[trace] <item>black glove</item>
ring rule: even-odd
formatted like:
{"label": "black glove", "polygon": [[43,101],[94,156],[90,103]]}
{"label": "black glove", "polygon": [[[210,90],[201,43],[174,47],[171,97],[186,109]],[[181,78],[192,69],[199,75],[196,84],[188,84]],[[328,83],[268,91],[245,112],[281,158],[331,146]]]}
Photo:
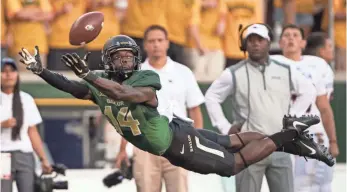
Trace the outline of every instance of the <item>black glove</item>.
{"label": "black glove", "polygon": [[78,77],[83,78],[87,76],[90,71],[88,67],[87,61],[90,53],[89,51],[84,57],[82,60],[76,53],[70,54],[66,54],[62,56],[61,61],[73,71]]}
{"label": "black glove", "polygon": [[27,49],[24,48],[23,47],[21,52],[19,52],[19,55],[23,58],[19,60],[19,61],[27,66],[26,68],[36,74],[40,74],[43,70],[43,68],[41,60],[39,51],[39,47],[37,46],[35,46],[35,53],[33,57],[30,53],[29,53]]}

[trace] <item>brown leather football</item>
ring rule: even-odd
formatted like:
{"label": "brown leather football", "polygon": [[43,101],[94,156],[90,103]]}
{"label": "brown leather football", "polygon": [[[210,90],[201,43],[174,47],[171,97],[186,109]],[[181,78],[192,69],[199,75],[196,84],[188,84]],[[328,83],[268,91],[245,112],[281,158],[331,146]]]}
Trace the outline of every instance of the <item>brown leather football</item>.
{"label": "brown leather football", "polygon": [[102,29],[104,20],[104,14],[100,12],[97,11],[93,12],[89,12],[84,14],[77,19],[70,28],[69,39],[70,44],[73,45],[79,46],[84,45],[94,40],[100,33]]}

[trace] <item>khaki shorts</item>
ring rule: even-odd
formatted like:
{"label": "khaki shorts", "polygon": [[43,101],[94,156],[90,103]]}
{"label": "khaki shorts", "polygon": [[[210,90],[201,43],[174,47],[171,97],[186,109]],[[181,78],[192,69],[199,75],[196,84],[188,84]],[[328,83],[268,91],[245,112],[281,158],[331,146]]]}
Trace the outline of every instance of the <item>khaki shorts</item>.
{"label": "khaki shorts", "polygon": [[152,155],[152,154],[145,152],[135,147],[134,148],[134,165],[133,172],[137,188],[137,192],[162,192],[162,179],[166,180],[165,181],[165,187],[167,192],[188,192],[188,183],[187,179],[188,171],[182,168],[173,165],[166,159],[164,157]]}

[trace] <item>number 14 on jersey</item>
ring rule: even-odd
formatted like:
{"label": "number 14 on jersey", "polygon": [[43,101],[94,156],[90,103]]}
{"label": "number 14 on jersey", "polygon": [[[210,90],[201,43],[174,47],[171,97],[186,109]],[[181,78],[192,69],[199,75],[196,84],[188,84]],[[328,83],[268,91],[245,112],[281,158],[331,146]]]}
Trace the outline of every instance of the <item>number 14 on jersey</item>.
{"label": "number 14 on jersey", "polygon": [[104,111],[105,116],[107,116],[107,117],[111,123],[115,128],[117,132],[121,135],[123,135],[123,131],[122,131],[121,127],[126,127],[130,128],[131,131],[134,136],[140,135],[141,133],[141,131],[139,127],[140,124],[139,121],[133,118],[131,111],[128,111],[128,107],[122,107],[119,111],[116,118],[114,115],[111,106],[105,106]]}

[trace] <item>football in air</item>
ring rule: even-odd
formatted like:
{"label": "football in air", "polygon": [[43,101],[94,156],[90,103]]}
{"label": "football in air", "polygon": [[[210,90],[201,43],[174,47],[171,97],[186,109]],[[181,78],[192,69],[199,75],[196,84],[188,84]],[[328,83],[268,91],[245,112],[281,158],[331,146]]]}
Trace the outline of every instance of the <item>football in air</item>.
{"label": "football in air", "polygon": [[81,16],[75,21],[71,27],[69,34],[69,41],[71,45],[80,46],[87,44],[95,39],[100,33],[102,29],[104,21],[104,17],[103,13],[96,11],[94,12],[90,12],[86,13]]}

